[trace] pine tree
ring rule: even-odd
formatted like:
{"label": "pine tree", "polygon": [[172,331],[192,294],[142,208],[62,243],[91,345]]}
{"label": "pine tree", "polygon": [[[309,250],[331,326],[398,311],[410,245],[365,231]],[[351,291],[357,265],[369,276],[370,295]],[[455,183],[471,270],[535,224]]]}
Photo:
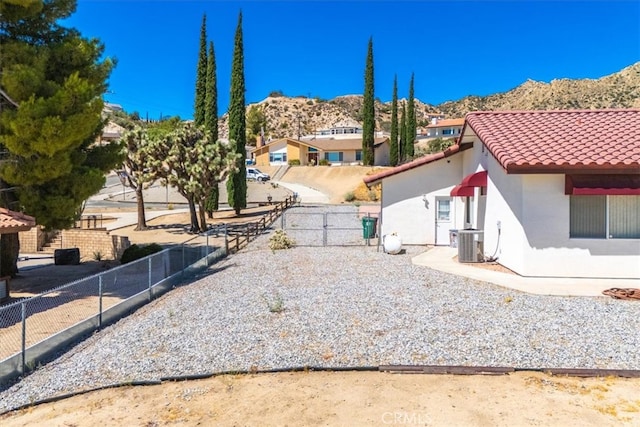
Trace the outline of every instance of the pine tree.
{"label": "pine tree", "polygon": [[[105,173],[112,170],[121,160],[119,143],[100,146],[93,145],[102,128],[102,95],[106,92],[108,78],[115,63],[108,58],[103,58],[104,48],[98,39],[86,39],[75,29],[62,27],[58,22],[69,17],[75,10],[76,2],[72,0],[22,1],[3,1],[0,6],[2,17],[0,27],[0,90],[11,100],[10,107],[0,109],[0,149],[6,153],[0,165],[0,186],[17,188],[15,192],[5,191],[1,201],[15,200],[17,205],[4,205],[15,210],[18,205],[28,214],[35,217],[38,224],[50,229],[61,229],[72,225],[81,212],[85,201],[101,189],[105,181]],[[16,275],[19,248],[17,232],[2,236],[2,275]]]}
{"label": "pine tree", "polygon": [[207,60],[206,27],[206,14],[204,14],[202,20],[200,35],[199,52],[197,67],[195,94],[195,102],[194,121],[197,127],[205,124],[206,104],[207,69],[208,62]]}
{"label": "pine tree", "polygon": [[400,154],[398,136],[398,110],[397,87],[397,74],[394,78],[392,101],[391,123],[390,140],[390,162],[392,166],[398,165],[400,158]]}
{"label": "pine tree", "polygon": [[103,127],[101,114],[103,106],[102,95],[106,92],[108,76],[115,64],[110,58],[102,59],[104,47],[97,39],[84,39],[77,30],[62,27],[56,22],[70,16],[75,9],[75,1],[63,0],[51,0],[40,4],[40,10],[33,11],[10,2],[2,2],[3,21],[0,36],[2,49],[0,69],[0,87],[18,106],[0,111],[0,140],[9,157],[0,166],[0,178],[11,186],[19,188],[16,195],[27,213],[36,217],[38,224],[50,229],[57,229],[69,227],[81,212],[84,201],[101,189],[105,180],[104,175],[121,161],[119,143],[97,146],[93,144]]}
{"label": "pine tree", "polygon": [[[216,143],[218,140],[218,119],[217,96],[217,85],[216,66],[214,46],[213,42],[210,42],[207,60],[207,65],[205,117],[205,128],[210,134],[211,139]],[[213,212],[218,210],[219,206],[219,182],[213,179],[209,184],[210,190],[204,207],[209,218],[213,218]]]}
{"label": "pine tree", "polygon": [[240,155],[237,159],[237,167],[235,171],[231,173],[227,182],[228,204],[234,208],[236,215],[240,214],[241,209],[246,208],[247,187],[246,180],[246,164],[245,166],[246,152],[245,89],[243,48],[242,25],[242,14],[240,11],[235,37],[235,42],[232,62],[231,89],[228,120],[229,126],[229,139],[232,146],[232,151]]}
{"label": "pine tree", "polygon": [[363,107],[363,128],[362,153],[363,165],[374,166],[374,142],[375,120],[374,93],[374,74],[373,51],[373,45],[372,38],[369,39],[366,61],[365,74],[364,80],[365,80]]}
{"label": "pine tree", "polygon": [[403,101],[402,108],[401,118],[400,133],[400,138],[399,145],[401,148],[401,162],[404,162],[410,159],[410,158],[407,152],[407,145],[406,138],[407,132],[406,115],[406,105]]}
{"label": "pine tree", "polygon": [[416,118],[414,98],[414,74],[412,73],[410,82],[409,93],[406,122],[407,126],[406,132],[406,139],[405,141],[406,147],[405,151],[407,155],[407,158],[413,158],[414,154],[414,145],[416,134],[417,127],[416,122]]}

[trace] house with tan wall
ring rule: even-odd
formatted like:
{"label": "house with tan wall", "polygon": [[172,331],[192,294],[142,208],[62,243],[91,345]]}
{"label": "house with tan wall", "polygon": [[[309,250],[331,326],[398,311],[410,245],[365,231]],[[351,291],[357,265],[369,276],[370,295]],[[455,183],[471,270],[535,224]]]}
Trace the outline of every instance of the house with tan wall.
{"label": "house with tan wall", "polygon": [[[306,140],[300,140],[289,138],[283,138],[268,142],[263,145],[259,142],[256,148],[251,151],[252,156],[257,166],[272,166],[285,165],[292,161],[299,160],[301,165],[317,165],[323,158],[333,165],[356,165],[362,163],[362,137],[341,139],[321,138]],[[375,165],[381,166],[389,164],[389,138],[385,137],[374,138],[374,157]]]}

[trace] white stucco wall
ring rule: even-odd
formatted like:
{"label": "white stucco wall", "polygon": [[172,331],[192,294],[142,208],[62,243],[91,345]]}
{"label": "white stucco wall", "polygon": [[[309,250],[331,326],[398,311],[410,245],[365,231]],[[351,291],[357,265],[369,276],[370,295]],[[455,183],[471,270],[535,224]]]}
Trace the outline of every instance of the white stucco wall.
{"label": "white stucco wall", "polygon": [[[462,159],[461,155],[457,154],[452,156],[406,171],[383,180],[382,197],[382,235],[396,233],[401,237],[403,244],[416,245],[435,244],[436,196],[449,196],[451,189],[460,182]],[[462,228],[462,223],[464,216],[463,204],[460,198],[453,197],[452,202],[452,218],[456,228]],[[426,203],[422,198],[426,194]]]}
{"label": "white stucco wall", "polygon": [[[487,208],[483,227],[485,231],[485,254],[490,257],[498,246],[497,256],[501,264],[524,276],[533,277],[582,277],[605,278],[640,278],[640,239],[570,239],[569,234],[570,196],[564,194],[564,175],[507,175],[490,155],[486,162],[488,169]],[[498,245],[497,221],[501,223],[500,241]]]}
{"label": "white stucco wall", "polygon": [[[484,170],[488,172],[486,196],[479,196],[479,188],[475,188],[475,197],[469,199],[471,206],[471,227],[484,230],[484,252],[487,257],[496,256],[501,264],[523,276],[542,277],[640,278],[640,239],[573,239],[569,237],[570,196],[564,194],[564,174],[508,174],[495,159],[477,140],[473,148],[444,159],[383,179],[382,210],[382,234],[398,233],[405,244],[435,244],[435,200],[437,196],[448,196],[451,189],[467,175]],[[454,197],[452,203],[453,228],[464,229],[466,198]],[[427,201],[423,202],[423,193]]]}

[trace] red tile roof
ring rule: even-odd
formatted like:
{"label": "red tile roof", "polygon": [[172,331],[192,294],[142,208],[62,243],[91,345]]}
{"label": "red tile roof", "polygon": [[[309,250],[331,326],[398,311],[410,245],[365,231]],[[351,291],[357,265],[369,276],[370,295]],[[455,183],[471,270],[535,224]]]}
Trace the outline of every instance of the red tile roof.
{"label": "red tile roof", "polygon": [[425,156],[404,164],[364,178],[365,184],[371,185],[383,179],[434,161],[471,147],[469,142],[463,141],[468,126],[474,131],[508,173],[574,173],[580,172],[617,173],[640,173],[640,110],[624,109],[601,110],[517,111],[487,112],[474,112],[467,114],[462,133],[455,144],[444,152]]}
{"label": "red tile roof", "polygon": [[367,186],[372,185],[383,179],[400,173],[435,161],[447,157],[471,147],[470,145],[464,146],[454,145],[441,152],[427,155],[419,158],[407,163],[394,167],[372,175],[366,176],[363,180]]}
{"label": "red tile roof", "polygon": [[617,172],[640,173],[640,110],[620,109],[603,110],[531,111],[474,112],[466,115],[466,124],[462,135],[463,139],[468,125],[474,132],[508,173],[560,173],[578,171]]}
{"label": "red tile roof", "polygon": [[4,208],[0,208],[0,234],[13,233],[21,231],[27,231],[36,225],[35,218],[22,213],[8,210]]}

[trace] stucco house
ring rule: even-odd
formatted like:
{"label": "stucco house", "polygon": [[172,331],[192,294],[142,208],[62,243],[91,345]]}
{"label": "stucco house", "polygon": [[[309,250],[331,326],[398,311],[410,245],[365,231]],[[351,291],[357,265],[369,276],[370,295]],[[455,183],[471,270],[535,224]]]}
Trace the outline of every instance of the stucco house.
{"label": "stucco house", "polygon": [[464,123],[464,118],[448,119],[442,119],[434,118],[429,125],[418,130],[418,138],[449,138],[458,137],[462,130]]}
{"label": "stucco house", "polygon": [[605,110],[473,112],[466,116],[462,132],[455,145],[441,153],[429,155],[365,178],[367,185],[382,182],[381,220],[382,234],[397,233],[407,245],[450,245],[451,230],[473,229],[474,239],[481,241],[485,257],[497,259],[499,263],[523,276],[617,278],[640,278],[640,110],[611,109]]}
{"label": "stucco house", "polygon": [[[332,165],[340,165],[359,164],[362,160],[362,137],[339,139],[322,138],[307,140],[301,140],[289,138],[284,138],[271,141],[263,145],[259,141],[255,149],[251,153],[256,166],[267,165],[284,165],[293,160],[299,160],[301,165],[311,165],[318,164],[321,159],[325,159]],[[385,137],[374,138],[374,153],[375,165],[389,165],[389,138]]]}

